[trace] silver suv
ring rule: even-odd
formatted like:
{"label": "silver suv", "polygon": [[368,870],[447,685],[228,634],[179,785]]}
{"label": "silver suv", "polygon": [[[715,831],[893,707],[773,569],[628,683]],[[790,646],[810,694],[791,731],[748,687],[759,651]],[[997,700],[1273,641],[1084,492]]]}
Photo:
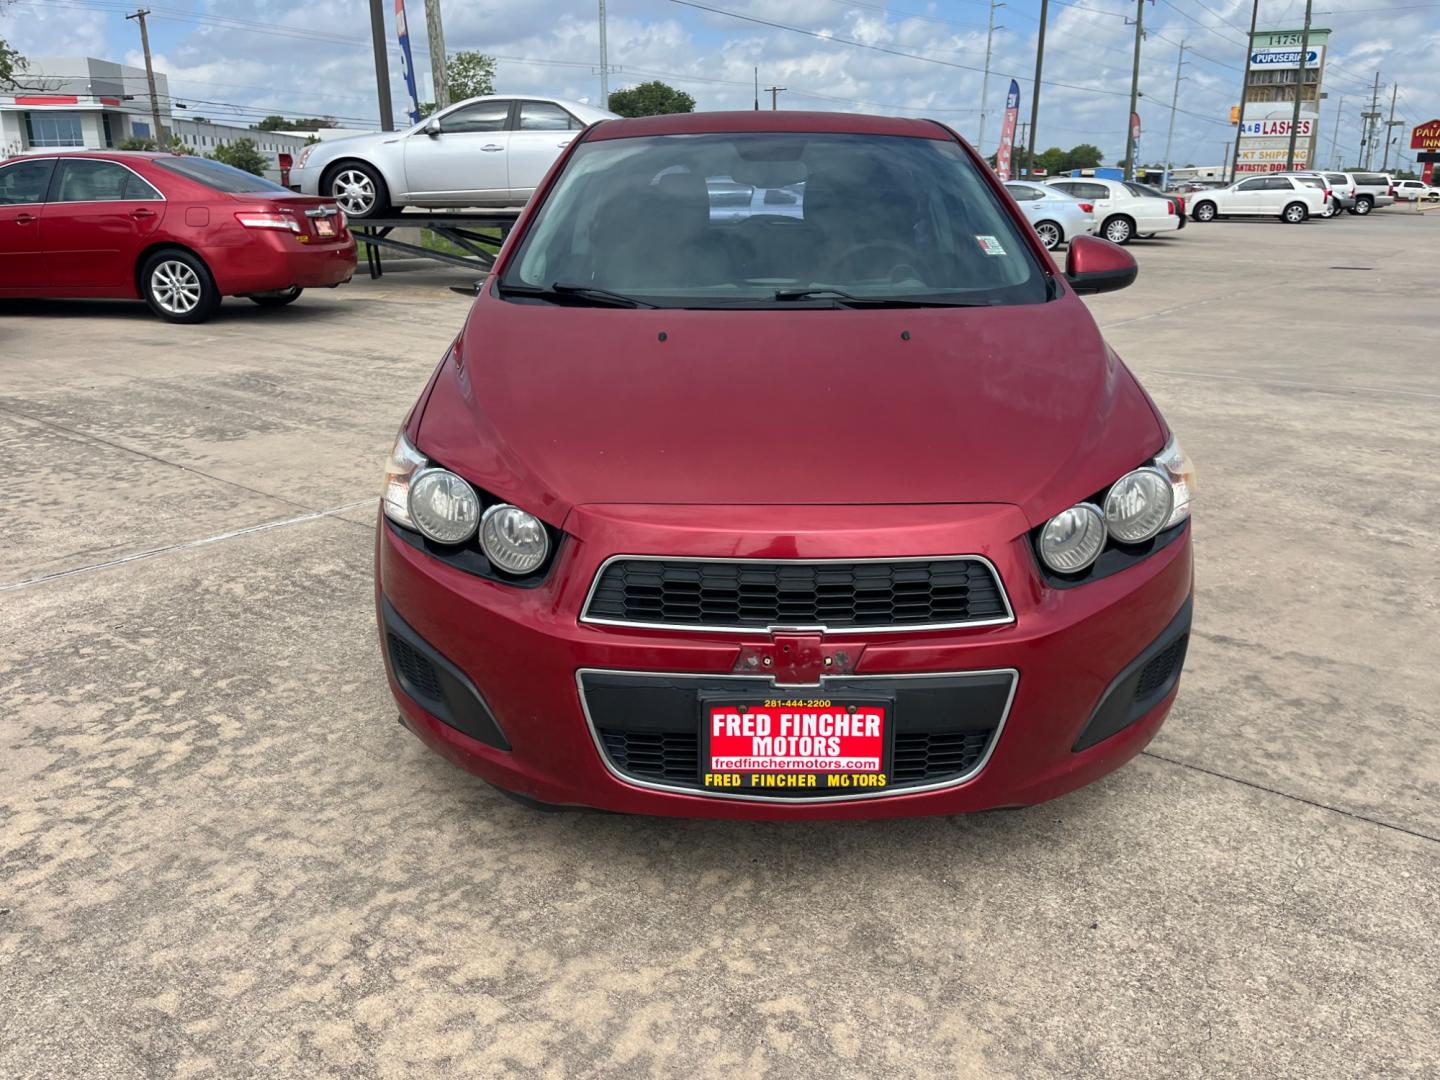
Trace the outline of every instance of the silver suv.
{"label": "silver suv", "polygon": [[1394,203],[1393,179],[1387,174],[1368,172],[1358,172],[1353,174],[1356,184],[1356,205],[1349,213],[1361,216],[1369,214],[1373,209],[1388,206]]}

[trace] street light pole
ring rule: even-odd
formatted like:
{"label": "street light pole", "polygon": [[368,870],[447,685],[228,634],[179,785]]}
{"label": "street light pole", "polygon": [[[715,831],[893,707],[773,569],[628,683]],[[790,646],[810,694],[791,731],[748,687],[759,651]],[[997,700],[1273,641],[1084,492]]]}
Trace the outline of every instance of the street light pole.
{"label": "street light pole", "polygon": [[1164,172],[1162,182],[1162,191],[1167,187],[1172,166],[1171,155],[1174,128],[1178,103],[1178,94],[1182,77],[1181,71],[1186,62],[1182,59],[1187,48],[1186,41],[1183,37],[1179,49],[1171,112],[1167,135]]}
{"label": "street light pole", "polygon": [[[1312,9],[1312,0],[1306,0],[1306,7],[1300,52],[1294,103],[1288,145],[1286,171],[1295,169],[1295,154],[1308,58],[1308,44],[1311,25]],[[1307,160],[1306,165],[1313,167],[1315,163]]]}
{"label": "street light pole", "polygon": [[1127,180],[1134,180],[1134,172],[1136,147],[1134,118],[1137,112],[1139,92],[1139,77],[1141,57],[1141,46],[1144,33],[1143,26],[1143,7],[1145,0],[1136,0],[1135,37],[1130,100],[1130,114],[1127,118],[1127,146],[1124,164],[1124,175]]}
{"label": "street light pole", "polygon": [[976,150],[983,155],[983,141],[987,112],[986,103],[988,96],[988,84],[990,76],[994,32],[997,28],[994,21],[996,8],[1006,6],[996,0],[990,0],[986,53],[980,105],[980,114]]}

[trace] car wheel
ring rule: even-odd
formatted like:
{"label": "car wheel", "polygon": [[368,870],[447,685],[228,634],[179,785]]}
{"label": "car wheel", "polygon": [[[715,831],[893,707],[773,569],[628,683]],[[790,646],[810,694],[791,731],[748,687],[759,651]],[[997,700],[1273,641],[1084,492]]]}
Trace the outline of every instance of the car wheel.
{"label": "car wheel", "polygon": [[1308,216],[1308,211],[1305,205],[1297,202],[1287,205],[1282,212],[1281,218],[1285,223],[1295,224],[1304,222]]}
{"label": "car wheel", "polygon": [[1106,221],[1102,230],[1103,237],[1113,243],[1120,245],[1128,244],[1134,235],[1134,224],[1129,218],[1122,216],[1115,216]]}
{"label": "car wheel", "polygon": [[250,294],[248,298],[253,302],[263,307],[282,307],[294,302],[303,293],[303,288],[298,286],[292,286],[288,288],[259,293]]}
{"label": "car wheel", "polygon": [[177,249],[167,249],[153,254],[142,267],[140,281],[142,294],[153,311],[166,321],[190,324],[203,322],[211,316],[220,304],[220,294],[204,262],[189,252]]}
{"label": "car wheel", "polygon": [[1362,196],[1357,199],[1357,205],[1352,212],[1359,216],[1365,216],[1369,214],[1373,208],[1373,200],[1367,196]]}
{"label": "car wheel", "polygon": [[321,186],[323,194],[333,198],[349,218],[359,220],[381,216],[389,207],[389,195],[384,180],[374,168],[366,164],[354,162],[339,165],[326,174]]}
{"label": "car wheel", "polygon": [[1036,232],[1039,236],[1046,250],[1055,250],[1063,240],[1063,232],[1056,223],[1049,221],[1041,221],[1034,226]]}
{"label": "car wheel", "polygon": [[1210,202],[1200,202],[1194,209],[1192,215],[1193,219],[1199,222],[1210,222],[1214,220],[1216,216],[1216,205]]}
{"label": "car wheel", "polygon": [[1325,219],[1329,219],[1335,217],[1339,212],[1339,205],[1333,200],[1329,200],[1326,204],[1321,216]]}

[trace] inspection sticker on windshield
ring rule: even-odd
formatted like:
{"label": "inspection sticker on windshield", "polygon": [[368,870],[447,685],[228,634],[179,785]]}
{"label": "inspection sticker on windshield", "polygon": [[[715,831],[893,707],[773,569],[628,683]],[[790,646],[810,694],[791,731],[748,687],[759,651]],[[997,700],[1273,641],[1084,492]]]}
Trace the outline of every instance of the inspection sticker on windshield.
{"label": "inspection sticker on windshield", "polygon": [[976,238],[982,250],[985,254],[990,256],[1005,255],[1006,253],[1003,246],[996,237],[987,235],[977,235]]}

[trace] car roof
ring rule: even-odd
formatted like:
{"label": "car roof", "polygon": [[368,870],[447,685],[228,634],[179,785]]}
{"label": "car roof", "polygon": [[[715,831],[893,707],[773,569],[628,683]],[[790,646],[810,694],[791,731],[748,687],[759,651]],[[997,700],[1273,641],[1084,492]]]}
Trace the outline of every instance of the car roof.
{"label": "car roof", "polygon": [[18,155],[10,160],[39,160],[64,157],[90,158],[123,162],[132,162],[136,160],[150,160],[176,158],[182,156],[168,151],[135,151],[108,149],[87,150],[82,148],[64,149],[59,148]]}
{"label": "car roof", "polygon": [[790,111],[778,112],[746,110],[656,115],[645,117],[605,120],[598,123],[588,136],[589,141],[664,135],[691,134],[791,132],[893,135],[943,140],[956,138],[949,130],[936,121],[919,119],[834,112]]}

